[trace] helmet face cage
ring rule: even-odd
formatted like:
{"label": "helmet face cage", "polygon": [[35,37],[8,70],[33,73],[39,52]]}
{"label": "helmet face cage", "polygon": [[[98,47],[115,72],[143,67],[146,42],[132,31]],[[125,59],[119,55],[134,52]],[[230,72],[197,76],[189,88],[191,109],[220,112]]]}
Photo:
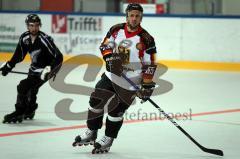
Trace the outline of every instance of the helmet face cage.
{"label": "helmet face cage", "polygon": [[29,14],[26,19],[25,22],[27,26],[29,23],[35,23],[35,22],[39,23],[40,27],[42,25],[41,22],[41,20],[38,15],[34,14]]}
{"label": "helmet face cage", "polygon": [[130,3],[127,7],[125,11],[128,17],[128,12],[133,10],[137,10],[143,13],[143,9],[141,5],[137,3]]}

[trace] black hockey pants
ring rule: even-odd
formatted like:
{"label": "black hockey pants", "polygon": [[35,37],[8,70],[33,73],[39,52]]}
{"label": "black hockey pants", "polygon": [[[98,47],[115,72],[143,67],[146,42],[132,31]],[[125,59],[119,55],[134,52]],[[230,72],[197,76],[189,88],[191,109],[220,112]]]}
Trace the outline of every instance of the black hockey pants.
{"label": "black hockey pants", "polygon": [[111,82],[105,74],[103,74],[100,81],[96,84],[95,89],[95,90],[91,95],[89,103],[90,105],[88,112],[88,116],[87,125],[89,129],[94,130],[100,129],[102,126],[104,113],[108,113],[107,119],[106,120],[106,124],[105,135],[111,137],[116,138],[121,127],[123,122],[123,117],[124,113],[129,107],[133,101],[135,96],[135,91],[130,91],[122,88],[118,86]]}

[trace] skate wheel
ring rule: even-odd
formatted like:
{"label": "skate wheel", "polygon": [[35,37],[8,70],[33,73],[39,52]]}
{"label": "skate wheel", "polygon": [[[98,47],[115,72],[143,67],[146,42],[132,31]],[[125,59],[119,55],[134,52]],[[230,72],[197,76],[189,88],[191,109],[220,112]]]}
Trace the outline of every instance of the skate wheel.
{"label": "skate wheel", "polygon": [[75,142],[72,144],[75,148],[77,146],[81,146],[84,145],[77,142]]}
{"label": "skate wheel", "polygon": [[72,146],[75,147],[77,146],[77,143],[75,142],[73,142]]}
{"label": "skate wheel", "polygon": [[10,121],[4,120],[3,121],[4,125],[6,123],[11,124],[11,123],[15,124],[18,123],[22,123],[23,120],[21,119],[15,119]]}
{"label": "skate wheel", "polygon": [[108,150],[94,149],[92,150],[92,154],[97,154],[102,153],[100,154],[107,153],[108,153]]}
{"label": "skate wheel", "polygon": [[92,154],[96,154],[96,149],[93,149],[92,152]]}

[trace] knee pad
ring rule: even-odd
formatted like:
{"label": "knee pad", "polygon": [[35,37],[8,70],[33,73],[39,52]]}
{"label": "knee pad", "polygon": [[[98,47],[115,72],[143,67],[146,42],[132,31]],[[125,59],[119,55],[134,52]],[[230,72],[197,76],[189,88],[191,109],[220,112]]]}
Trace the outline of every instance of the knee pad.
{"label": "knee pad", "polygon": [[93,113],[97,113],[97,114],[99,113],[103,113],[104,103],[103,105],[103,100],[100,100],[102,99],[96,97],[96,93],[94,92],[93,92],[90,97],[89,104],[90,105],[88,109]]}

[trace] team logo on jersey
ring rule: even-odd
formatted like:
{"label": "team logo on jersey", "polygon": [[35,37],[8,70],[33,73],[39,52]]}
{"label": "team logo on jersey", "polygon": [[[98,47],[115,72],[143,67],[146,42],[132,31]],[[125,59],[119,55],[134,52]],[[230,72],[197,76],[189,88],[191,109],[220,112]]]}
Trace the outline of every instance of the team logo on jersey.
{"label": "team logo on jersey", "polygon": [[144,44],[140,42],[141,43],[137,43],[136,46],[136,48],[141,51],[144,50]]}
{"label": "team logo on jersey", "polygon": [[125,58],[124,59],[123,64],[128,64],[130,60],[130,48],[132,44],[132,41],[128,40],[124,40],[120,42],[118,47],[118,51],[119,53],[123,53]]}
{"label": "team logo on jersey", "polygon": [[130,48],[132,44],[132,41],[128,40],[124,40],[120,42],[119,45],[120,46],[124,48]]}
{"label": "team logo on jersey", "polygon": [[24,44],[29,45],[30,44],[30,40],[29,39],[25,39],[23,42]]}

